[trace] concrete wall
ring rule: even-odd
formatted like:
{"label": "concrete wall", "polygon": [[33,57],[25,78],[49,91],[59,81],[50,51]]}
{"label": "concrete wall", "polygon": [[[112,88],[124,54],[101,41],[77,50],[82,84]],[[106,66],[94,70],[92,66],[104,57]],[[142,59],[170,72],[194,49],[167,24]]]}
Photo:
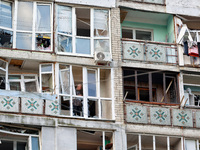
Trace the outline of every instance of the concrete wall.
{"label": "concrete wall", "polygon": [[117,0],[117,6],[121,6],[129,8],[133,8],[139,10],[146,10],[150,11],[161,12],[175,14],[185,15],[196,16],[200,16],[200,5],[199,0],[194,0],[190,1],[186,0],[166,0],[166,6],[164,5],[158,5],[145,3],[133,2],[134,1]]}
{"label": "concrete wall", "polygon": [[153,30],[153,41],[164,42],[166,42],[167,30],[167,26],[163,25],[159,25],[153,24],[142,23],[134,22],[124,21],[122,24],[123,27],[128,27],[142,29],[148,29]]}
{"label": "concrete wall", "polygon": [[102,0],[98,1],[94,0],[54,0],[57,2],[62,2],[76,4],[81,5],[79,4],[86,5],[96,6],[105,7],[115,7],[115,0]]}

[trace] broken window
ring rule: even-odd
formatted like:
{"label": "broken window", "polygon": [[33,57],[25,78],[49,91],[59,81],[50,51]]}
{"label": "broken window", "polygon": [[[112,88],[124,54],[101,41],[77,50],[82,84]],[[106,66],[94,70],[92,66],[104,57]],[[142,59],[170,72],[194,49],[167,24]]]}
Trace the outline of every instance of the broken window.
{"label": "broken window", "polygon": [[187,106],[200,106],[200,82],[199,82],[200,80],[198,75],[190,75],[184,74],[183,77],[184,90],[185,104]]}
{"label": "broken window", "polygon": [[16,75],[10,75],[8,76],[9,86],[10,90],[20,91],[31,92],[37,92],[39,91],[38,86],[39,88],[38,83],[38,79],[37,75],[32,75],[26,74],[20,75],[14,74]]}
{"label": "broken window", "polygon": [[20,49],[33,50],[51,50],[51,31],[52,33],[51,24],[51,5],[49,4],[42,4],[35,2],[23,2],[19,1],[18,3],[17,16],[17,27],[16,44],[16,48]]}
{"label": "broken window", "polygon": [[12,48],[13,40],[12,23],[12,4],[11,2],[1,1],[0,6],[0,47],[11,48]]}
{"label": "broken window", "polygon": [[77,130],[77,150],[81,150],[85,149],[90,150],[111,150],[113,146],[113,133],[111,132],[100,131],[84,130]]}
{"label": "broken window", "polygon": [[[109,33],[109,11],[107,10],[80,8],[72,8],[67,6],[63,6],[57,5],[57,21],[58,25],[57,30],[57,39],[58,43],[57,48],[58,52],[70,53],[74,53],[90,55],[94,51],[90,48],[94,48],[95,51],[101,51],[110,52]],[[94,40],[92,43],[91,39]]]}
{"label": "broken window", "polygon": [[168,149],[173,150],[182,150],[183,148],[182,141],[181,143],[181,138],[179,137],[162,136],[158,135],[141,135],[128,133],[127,136],[127,150],[156,150],[154,149],[163,150],[161,149],[166,150]]}
{"label": "broken window", "polygon": [[8,64],[5,60],[1,59],[0,60],[0,89],[6,90],[7,89],[7,85],[8,73]]}
{"label": "broken window", "polygon": [[34,150],[38,150],[40,149],[39,144],[39,139],[38,135],[33,135],[33,133],[36,133],[35,130],[30,130],[28,131],[26,127],[20,128],[19,127],[15,128],[8,126],[2,126],[2,128],[0,132],[0,138],[1,136],[0,145],[0,149],[3,150],[27,150],[31,149]]}
{"label": "broken window", "polygon": [[109,69],[100,69],[90,68],[75,66],[59,65],[59,83],[60,88],[59,92],[61,104],[61,113],[64,115],[76,116],[93,118],[112,119],[113,114],[112,111],[112,91],[111,84],[112,86],[111,74],[111,70]]}
{"label": "broken window", "polygon": [[178,84],[176,79],[177,75],[172,73],[168,73],[160,72],[158,73],[154,71],[145,71],[129,69],[124,69],[124,95],[127,101],[128,100],[139,100],[149,102],[158,102],[173,103],[177,103],[178,94],[177,85]]}
{"label": "broken window", "polygon": [[46,93],[53,93],[54,91],[54,65],[52,64],[40,64],[40,91]]}

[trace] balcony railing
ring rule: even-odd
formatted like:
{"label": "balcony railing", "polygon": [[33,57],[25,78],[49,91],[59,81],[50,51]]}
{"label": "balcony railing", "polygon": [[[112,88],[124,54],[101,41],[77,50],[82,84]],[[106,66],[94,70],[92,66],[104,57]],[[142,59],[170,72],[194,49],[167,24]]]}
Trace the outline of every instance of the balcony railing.
{"label": "balcony railing", "polygon": [[126,60],[132,60],[148,62],[152,62],[163,63],[168,64],[175,65],[178,63],[177,52],[177,48],[175,44],[169,43],[165,43],[148,41],[144,41],[128,39],[122,39],[123,51],[123,59]]}
{"label": "balcony railing", "polygon": [[126,102],[125,104],[126,110],[125,116],[127,124],[128,123],[134,123],[139,124],[137,123],[146,124],[150,124],[168,126],[174,126],[196,128],[200,128],[200,111],[199,111],[196,109],[179,109],[179,105],[171,107],[164,107],[154,106],[156,107],[148,106],[143,106],[143,105],[130,102]]}
{"label": "balcony railing", "polygon": [[159,4],[164,5],[165,4],[165,0],[125,0],[123,1],[128,1],[139,2],[146,3]]}

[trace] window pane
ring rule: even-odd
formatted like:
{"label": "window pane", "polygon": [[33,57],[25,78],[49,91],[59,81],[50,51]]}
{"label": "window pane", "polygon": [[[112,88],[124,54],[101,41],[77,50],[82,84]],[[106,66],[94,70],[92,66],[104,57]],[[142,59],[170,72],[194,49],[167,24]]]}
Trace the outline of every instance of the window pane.
{"label": "window pane", "polygon": [[106,100],[101,100],[101,109],[102,113],[101,111],[102,114],[101,115],[102,119],[112,119],[112,101]]}
{"label": "window pane", "polygon": [[141,135],[141,144],[142,150],[148,149],[149,150],[153,150],[153,136],[151,136]]}
{"label": "window pane", "polygon": [[122,29],[122,38],[128,38],[133,39],[133,31],[131,30],[126,29]]}
{"label": "window pane", "polygon": [[53,85],[52,74],[42,74],[42,92],[49,92],[47,93],[51,92],[52,94],[53,90]]}
{"label": "window pane", "polygon": [[43,34],[38,33],[40,34],[36,34],[36,45],[35,49],[38,50],[51,50],[51,34],[47,34],[41,33]]}
{"label": "window pane", "polygon": [[10,75],[9,74],[8,79],[21,79],[21,75]]}
{"label": "window pane", "polygon": [[60,92],[63,94],[70,94],[70,73],[69,69],[63,69],[65,70],[60,70],[60,88],[61,88]]}
{"label": "window pane", "polygon": [[61,106],[61,115],[71,116],[70,115],[70,97],[66,96],[60,96]]}
{"label": "window pane", "polygon": [[17,142],[17,150],[26,150],[27,148],[27,143],[25,142]]}
{"label": "window pane", "polygon": [[156,148],[156,149],[160,149],[167,150],[167,137],[156,136],[155,138]]}
{"label": "window pane", "polygon": [[96,99],[88,99],[88,117],[97,118],[98,118],[99,111],[98,110],[99,106],[98,108],[98,100]]}
{"label": "window pane", "polygon": [[103,52],[110,52],[109,45],[109,40],[96,40],[95,39],[94,44],[95,51],[97,51],[100,52],[98,51]]}
{"label": "window pane", "polygon": [[83,98],[78,97],[74,97],[73,100],[73,116],[82,116],[83,118]]}
{"label": "window pane", "polygon": [[0,59],[0,68],[6,69],[6,66],[7,62],[3,61]]}
{"label": "window pane", "polygon": [[5,76],[5,72],[1,70],[0,71],[0,89],[5,89],[5,82],[6,84]]}
{"label": "window pane", "polygon": [[88,96],[92,96],[96,97],[96,89],[97,91],[96,86],[96,72],[92,70],[88,70]]}
{"label": "window pane", "polygon": [[83,87],[82,89],[83,83],[83,76],[82,67],[78,67],[74,66],[72,68],[73,76],[73,80],[72,78],[73,82],[72,93],[74,95],[82,96],[83,94]]}
{"label": "window pane", "polygon": [[[103,140],[102,140],[103,138],[102,131],[98,131],[84,130],[77,130],[77,150],[103,150]],[[112,149],[108,149],[106,150],[110,150]]]}
{"label": "window pane", "polygon": [[146,31],[142,31],[136,30],[136,39],[143,40],[152,40],[151,37],[151,32]]}
{"label": "window pane", "polygon": [[76,41],[76,53],[85,54],[90,54],[90,40],[89,39],[85,39],[77,38]]}
{"label": "window pane", "polygon": [[0,26],[11,28],[12,28],[12,3],[1,1],[0,4]]}
{"label": "window pane", "polygon": [[90,9],[86,9],[78,8],[76,10],[76,15],[77,19],[76,17],[77,29],[77,36],[83,36],[90,37]]}
{"label": "window pane", "polygon": [[127,135],[127,150],[139,150],[136,148],[139,148],[139,144],[138,135],[128,134]]}
{"label": "window pane", "polygon": [[32,34],[26,33],[17,33],[16,37],[17,35],[16,42],[16,47],[19,49],[24,49],[31,50],[32,48]]}
{"label": "window pane", "polygon": [[109,69],[100,69],[100,97],[109,98],[113,97],[112,96],[112,94],[111,90],[112,92],[111,85],[111,70]]}
{"label": "window pane", "polygon": [[37,92],[36,81],[31,81],[33,82],[26,82],[25,85],[25,91],[28,92]]}
{"label": "window pane", "polygon": [[21,91],[21,87],[20,82],[10,82],[10,90]]}
{"label": "window pane", "polygon": [[50,5],[38,5],[37,8],[37,14],[36,29],[38,31],[51,31],[51,27],[50,23],[51,25],[50,21],[51,23],[50,14]]}
{"label": "window pane", "polygon": [[[39,138],[37,137],[33,137],[31,138],[32,140],[32,150],[39,150]],[[18,149],[17,148],[17,150],[18,150]]]}
{"label": "window pane", "polygon": [[136,100],[136,96],[135,83],[135,70],[125,70],[123,71],[124,79],[124,96],[126,96],[126,99],[129,100]]}
{"label": "window pane", "polygon": [[19,0],[18,4],[17,25],[17,29],[19,30],[23,30],[32,31],[33,14],[33,3],[31,2],[20,2]]}
{"label": "window pane", "polygon": [[68,34],[70,34],[71,36],[72,32],[72,8],[70,7],[62,6],[58,6],[57,9],[58,15],[57,13],[58,23],[58,32],[60,32]]}
{"label": "window pane", "polygon": [[36,77],[34,76],[30,76],[26,75],[25,77],[24,75],[24,79],[36,79]]}
{"label": "window pane", "polygon": [[70,37],[62,35],[58,35],[58,51],[61,52],[72,52],[72,37]]}
{"label": "window pane", "polygon": [[94,35],[97,37],[104,37],[109,36],[109,11],[107,10],[94,10]]}
{"label": "window pane", "polygon": [[0,47],[11,48],[12,48],[13,40],[13,32],[6,30],[0,29]]}
{"label": "window pane", "polygon": [[0,149],[3,150],[13,150],[13,141],[9,141],[1,140]]}
{"label": "window pane", "polygon": [[52,64],[47,64],[45,65],[41,65],[41,72],[52,72]]}

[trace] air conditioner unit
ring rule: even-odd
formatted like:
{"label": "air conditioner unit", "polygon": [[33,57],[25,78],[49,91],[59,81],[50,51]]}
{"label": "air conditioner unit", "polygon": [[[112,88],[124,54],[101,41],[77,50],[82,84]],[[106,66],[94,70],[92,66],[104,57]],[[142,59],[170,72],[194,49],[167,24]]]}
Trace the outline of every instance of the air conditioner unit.
{"label": "air conditioner unit", "polygon": [[105,63],[111,62],[111,53],[109,52],[104,52],[96,51],[95,54],[95,60],[96,62]]}

